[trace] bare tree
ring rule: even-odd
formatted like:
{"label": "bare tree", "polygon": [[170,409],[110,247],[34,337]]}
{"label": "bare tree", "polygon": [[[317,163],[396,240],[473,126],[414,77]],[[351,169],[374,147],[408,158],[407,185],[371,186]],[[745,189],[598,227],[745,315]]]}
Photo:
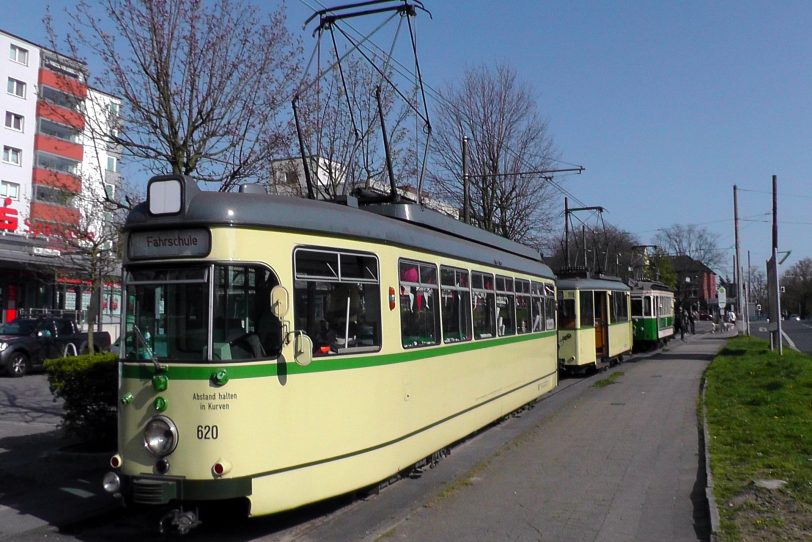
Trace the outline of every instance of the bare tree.
{"label": "bare tree", "polygon": [[[69,28],[65,41],[72,55],[80,59],[82,51],[98,58],[106,68],[94,76],[97,85],[122,99],[121,129],[112,136],[113,143],[121,147],[125,156],[140,162],[151,172],[187,174],[227,191],[242,180],[265,178],[272,153],[285,149],[290,130],[280,110],[287,106],[297,71],[299,50],[285,26],[285,10],[280,7],[266,17],[254,6],[239,0],[215,0],[211,2],[192,0],[82,0],[66,11]],[[105,118],[98,130],[108,126]]]}
{"label": "bare tree", "polygon": [[[569,265],[586,268],[592,271],[615,275],[625,279],[633,276],[635,263],[638,258],[634,247],[640,245],[640,241],[632,234],[621,230],[611,225],[604,227],[594,227],[586,228],[581,232],[570,233],[570,252]],[[564,237],[563,232],[557,239],[557,246],[547,261],[555,269],[563,269],[567,267],[567,261]]]}
{"label": "bare tree", "polygon": [[318,180],[317,192],[320,197],[331,197],[350,192],[357,187],[367,187],[374,181],[388,183],[376,92],[377,87],[381,86],[381,100],[392,156],[396,182],[402,183],[409,170],[409,162],[404,159],[405,151],[402,146],[406,139],[405,123],[408,111],[406,107],[397,108],[394,91],[384,85],[379,73],[362,60],[352,58],[344,61],[340,71],[338,65],[320,82],[310,85],[308,92],[301,96],[300,108],[304,135],[309,153],[318,159],[312,161],[313,171]]}
{"label": "bare tree", "polygon": [[506,65],[498,65],[493,68],[485,66],[469,69],[460,85],[452,85],[442,92],[442,100],[437,110],[435,131],[437,168],[432,180],[438,194],[454,202],[461,209],[463,205],[461,142],[463,136],[470,137],[468,171],[470,179],[473,222],[483,228],[514,240],[538,245],[542,236],[550,231],[553,212],[550,195],[552,187],[541,174],[522,174],[531,171],[540,171],[549,167],[556,154],[547,123],[540,117],[533,91],[518,79],[515,69]]}
{"label": "bare tree", "polygon": [[718,236],[704,228],[696,225],[687,225],[675,224],[669,227],[660,229],[653,239],[654,243],[662,247],[670,254],[676,256],[688,256],[702,263],[710,268],[718,268],[723,262],[723,254],[717,244]]}

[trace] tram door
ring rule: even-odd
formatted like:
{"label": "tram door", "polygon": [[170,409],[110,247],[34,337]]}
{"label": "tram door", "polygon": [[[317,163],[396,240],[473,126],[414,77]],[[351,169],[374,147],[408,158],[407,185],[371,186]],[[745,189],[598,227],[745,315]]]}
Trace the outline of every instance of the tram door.
{"label": "tram door", "polygon": [[600,360],[608,357],[608,309],[607,296],[606,292],[602,292],[594,291],[595,331],[596,359]]}

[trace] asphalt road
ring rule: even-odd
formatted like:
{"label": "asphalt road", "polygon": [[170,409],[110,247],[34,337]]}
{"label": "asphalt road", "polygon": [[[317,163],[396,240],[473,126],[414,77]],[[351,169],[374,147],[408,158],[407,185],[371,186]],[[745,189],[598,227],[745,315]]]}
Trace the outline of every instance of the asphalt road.
{"label": "asphalt road", "polygon": [[[790,339],[795,346],[802,352],[812,355],[812,320],[784,320],[782,323],[782,330]],[[765,321],[755,321],[751,323],[751,335],[768,340],[769,340],[768,328],[769,324]],[[789,345],[788,344],[785,338],[785,345]]]}

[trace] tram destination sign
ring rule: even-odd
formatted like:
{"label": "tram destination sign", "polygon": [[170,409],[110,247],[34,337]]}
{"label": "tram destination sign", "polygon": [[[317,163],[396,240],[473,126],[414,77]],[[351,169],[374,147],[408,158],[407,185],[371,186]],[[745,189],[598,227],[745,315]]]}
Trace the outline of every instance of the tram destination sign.
{"label": "tram destination sign", "polygon": [[196,229],[182,229],[141,232],[134,232],[130,235],[128,245],[128,255],[130,259],[178,258],[197,257],[204,257],[209,254],[211,247],[211,235],[209,230],[198,228]]}

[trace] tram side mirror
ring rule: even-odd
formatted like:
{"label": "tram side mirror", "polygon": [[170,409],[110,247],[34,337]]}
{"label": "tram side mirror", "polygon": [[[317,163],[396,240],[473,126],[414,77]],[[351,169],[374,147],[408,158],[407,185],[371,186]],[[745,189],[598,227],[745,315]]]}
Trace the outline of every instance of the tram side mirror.
{"label": "tram side mirror", "polygon": [[313,342],[311,338],[306,334],[301,332],[295,334],[294,349],[294,361],[301,366],[307,366],[312,362]]}
{"label": "tram side mirror", "polygon": [[279,285],[274,287],[271,291],[270,297],[272,312],[279,320],[283,319],[287,314],[289,310],[289,295],[287,289],[284,287]]}

